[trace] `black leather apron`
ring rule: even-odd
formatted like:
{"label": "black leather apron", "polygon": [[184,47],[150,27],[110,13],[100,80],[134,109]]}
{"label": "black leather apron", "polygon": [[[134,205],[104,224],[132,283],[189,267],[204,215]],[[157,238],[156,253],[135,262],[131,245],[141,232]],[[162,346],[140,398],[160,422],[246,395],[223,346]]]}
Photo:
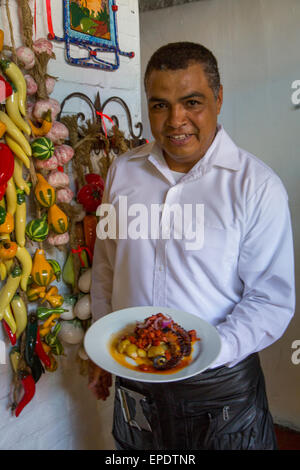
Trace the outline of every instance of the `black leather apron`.
{"label": "black leather apron", "polygon": [[232,368],[222,367],[212,369],[186,380],[161,384],[137,382],[117,377],[116,382],[113,434],[118,450],[242,450],[246,449],[261,450],[276,450],[277,446],[272,417],[269,412],[265,388],[265,382],[258,355],[253,354]]}

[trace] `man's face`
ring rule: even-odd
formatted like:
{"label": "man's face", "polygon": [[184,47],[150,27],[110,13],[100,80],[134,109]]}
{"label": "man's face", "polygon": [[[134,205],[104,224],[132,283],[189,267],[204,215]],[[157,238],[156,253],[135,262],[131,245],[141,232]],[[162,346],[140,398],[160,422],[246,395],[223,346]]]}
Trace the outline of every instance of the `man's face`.
{"label": "man's face", "polygon": [[193,63],[185,69],[160,71],[155,70],[150,74],[147,84],[147,95],[149,116],[152,133],[155,139],[163,150],[166,161],[171,169],[185,172],[192,168],[197,161],[202,158],[211,144],[216,134],[217,118],[222,106],[222,86],[216,99],[209,85],[201,64]]}

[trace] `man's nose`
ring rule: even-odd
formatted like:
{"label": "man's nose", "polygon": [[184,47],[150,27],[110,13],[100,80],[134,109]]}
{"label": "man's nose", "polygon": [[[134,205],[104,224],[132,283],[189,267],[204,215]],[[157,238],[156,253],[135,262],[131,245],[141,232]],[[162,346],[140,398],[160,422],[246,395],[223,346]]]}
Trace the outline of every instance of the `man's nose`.
{"label": "man's nose", "polygon": [[170,127],[174,128],[178,128],[182,126],[182,125],[186,123],[186,118],[185,111],[184,107],[180,104],[175,104],[177,105],[171,106],[169,108],[169,112],[167,121],[167,125]]}

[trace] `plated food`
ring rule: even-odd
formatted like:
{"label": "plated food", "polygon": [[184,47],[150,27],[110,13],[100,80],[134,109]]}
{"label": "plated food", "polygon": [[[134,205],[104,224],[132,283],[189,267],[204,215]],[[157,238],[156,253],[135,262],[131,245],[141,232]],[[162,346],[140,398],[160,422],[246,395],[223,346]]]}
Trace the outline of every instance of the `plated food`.
{"label": "plated food", "polygon": [[144,321],[138,321],[115,336],[112,341],[110,350],[114,359],[122,365],[135,370],[152,373],[172,373],[187,366],[190,362],[192,358],[192,347],[194,342],[199,341],[197,337],[196,330],[191,330],[187,331],[183,328],[170,317],[160,312],[147,317]]}

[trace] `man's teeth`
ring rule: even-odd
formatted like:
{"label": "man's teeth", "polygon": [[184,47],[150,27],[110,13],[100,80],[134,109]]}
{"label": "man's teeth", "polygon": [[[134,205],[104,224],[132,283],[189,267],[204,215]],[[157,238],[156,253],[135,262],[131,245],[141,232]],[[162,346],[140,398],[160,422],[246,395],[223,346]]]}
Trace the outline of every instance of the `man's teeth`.
{"label": "man's teeth", "polygon": [[188,137],[190,135],[186,134],[181,135],[171,136],[170,137],[170,138],[178,140],[181,140]]}

